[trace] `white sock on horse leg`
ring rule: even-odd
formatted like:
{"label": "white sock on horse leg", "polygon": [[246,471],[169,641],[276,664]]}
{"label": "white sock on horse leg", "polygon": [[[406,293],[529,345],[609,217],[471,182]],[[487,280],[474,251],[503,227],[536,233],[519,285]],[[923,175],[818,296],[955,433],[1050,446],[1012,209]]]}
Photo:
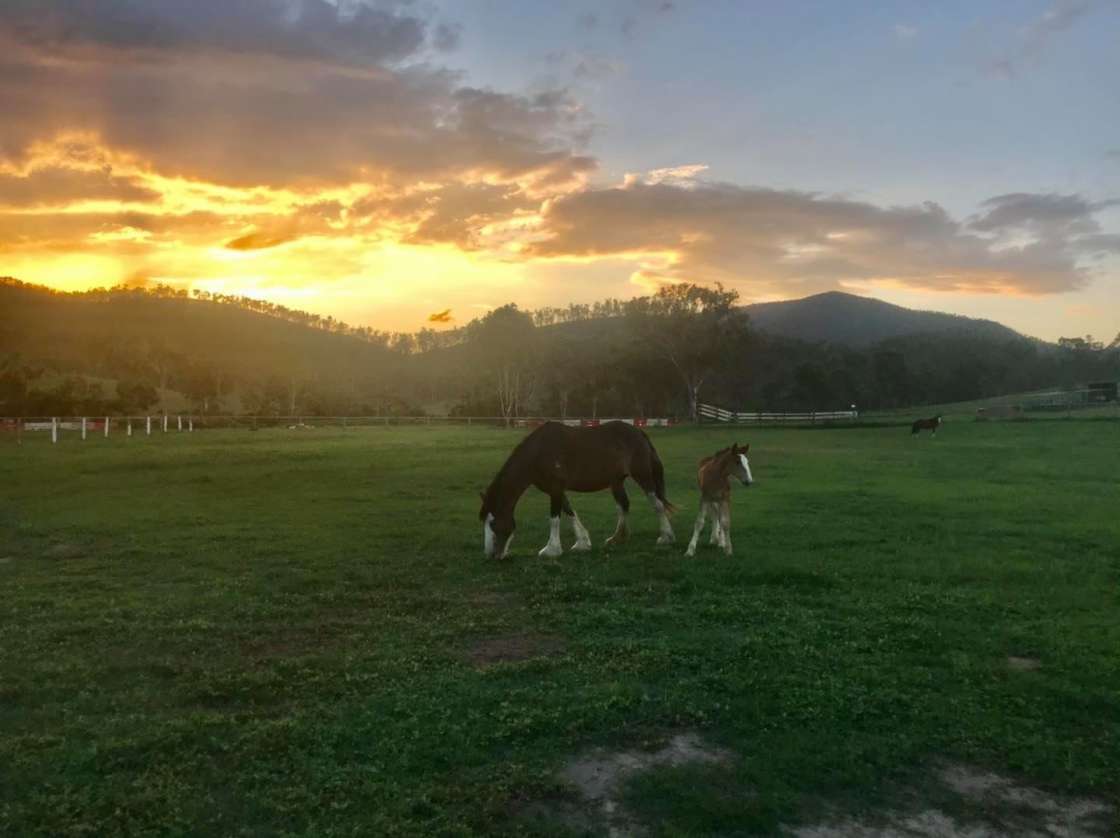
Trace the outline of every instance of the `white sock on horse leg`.
{"label": "white sock on horse leg", "polygon": [[707,511],[707,504],[703,500],[700,505],[700,509],[694,526],[694,530],[686,551],[686,556],[694,556],[699,536],[702,531],[705,522]]}
{"label": "white sock on horse leg", "polygon": [[590,549],[591,545],[590,534],[573,510],[571,517],[571,522],[576,539],[573,549],[578,550]]}
{"label": "white sock on horse leg", "polygon": [[657,543],[662,544],[671,543],[676,539],[664,505],[662,501],[653,492],[649,492],[647,495],[659,519],[659,525],[660,533]]}
{"label": "white sock on horse leg", "polygon": [[560,539],[560,517],[550,517],[550,537],[546,546],[539,551],[539,555],[554,557],[562,554],[562,545]]}

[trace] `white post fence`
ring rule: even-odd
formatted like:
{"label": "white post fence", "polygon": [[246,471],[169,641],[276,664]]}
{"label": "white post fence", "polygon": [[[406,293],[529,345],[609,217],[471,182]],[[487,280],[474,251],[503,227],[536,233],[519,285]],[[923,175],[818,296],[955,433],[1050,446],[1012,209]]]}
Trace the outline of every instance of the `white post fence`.
{"label": "white post fence", "polygon": [[164,413],[162,420],[162,432],[165,433],[168,431],[168,415]]}
{"label": "white post fence", "polygon": [[53,416],[52,421],[51,434],[51,438],[52,444],[57,443],[58,439],[58,418]]}
{"label": "white post fence", "polygon": [[108,438],[110,434],[110,417],[106,416],[104,422],[104,437]]}
{"label": "white post fence", "polygon": [[149,437],[151,434],[151,417],[147,415],[146,420],[146,433]]}
{"label": "white post fence", "polygon": [[81,417],[81,438],[84,442],[87,437],[87,422],[86,417]]}
{"label": "white post fence", "polygon": [[182,432],[183,429],[182,416],[178,414],[177,419],[177,426],[178,432]]}

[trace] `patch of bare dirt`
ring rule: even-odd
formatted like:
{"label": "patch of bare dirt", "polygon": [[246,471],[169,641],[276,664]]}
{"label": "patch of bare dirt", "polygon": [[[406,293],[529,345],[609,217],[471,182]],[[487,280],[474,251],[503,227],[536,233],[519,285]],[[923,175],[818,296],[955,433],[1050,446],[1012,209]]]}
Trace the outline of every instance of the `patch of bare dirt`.
{"label": "patch of bare dirt", "polygon": [[480,639],[472,646],[468,653],[470,659],[478,668],[504,662],[519,662],[558,654],[564,650],[565,646],[563,639],[556,635],[527,633],[521,634],[497,636]]}
{"label": "patch of bare dirt", "polygon": [[[926,806],[877,812],[863,819],[848,818],[787,830],[788,834],[800,838],[1020,838],[1103,838],[1116,834],[1116,808],[1102,801],[1057,795],[1018,782],[994,773],[959,764],[949,764],[936,771],[932,779],[943,804],[938,808]],[[930,799],[933,790],[911,792],[915,799]]]}
{"label": "patch of bare dirt", "polygon": [[586,834],[617,836],[639,836],[648,833],[647,826],[622,804],[622,793],[626,781],[636,775],[657,767],[676,767],[695,764],[724,765],[732,760],[731,752],[708,745],[697,733],[685,732],[674,735],[661,747],[655,750],[615,750],[595,748],[570,760],[561,771],[558,779],[576,792],[576,800],[538,801],[523,809],[522,816],[563,825],[573,831]]}
{"label": "patch of bare dirt", "polygon": [[1007,656],[1006,663],[1008,668],[1015,671],[1033,671],[1041,668],[1041,661],[1035,657],[1017,656]]}

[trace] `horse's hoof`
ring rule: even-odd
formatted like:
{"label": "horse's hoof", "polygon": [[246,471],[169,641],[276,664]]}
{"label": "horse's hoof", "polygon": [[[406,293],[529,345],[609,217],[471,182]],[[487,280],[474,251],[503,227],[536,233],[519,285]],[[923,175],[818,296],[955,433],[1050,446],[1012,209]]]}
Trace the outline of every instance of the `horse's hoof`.
{"label": "horse's hoof", "polygon": [[685,557],[690,558],[694,558],[695,556],[695,550],[693,549],[688,549],[684,554]]}
{"label": "horse's hoof", "polygon": [[577,542],[572,546],[571,551],[574,552],[589,552],[592,548],[591,542]]}
{"label": "horse's hoof", "polygon": [[546,557],[553,558],[561,556],[563,551],[562,548],[551,548],[547,546],[538,551],[538,555],[541,557]]}
{"label": "horse's hoof", "polygon": [[666,545],[671,544],[675,542],[675,537],[671,536],[666,536],[662,535],[657,540],[657,545]]}

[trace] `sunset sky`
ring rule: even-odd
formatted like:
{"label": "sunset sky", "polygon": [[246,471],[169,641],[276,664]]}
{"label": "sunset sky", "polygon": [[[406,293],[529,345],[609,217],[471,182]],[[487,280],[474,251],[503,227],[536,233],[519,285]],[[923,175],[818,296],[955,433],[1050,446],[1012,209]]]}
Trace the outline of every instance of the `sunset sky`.
{"label": "sunset sky", "polygon": [[632,0],[599,3],[336,0],[4,0],[0,5],[0,274],[64,289],[147,282],[250,295],[380,328],[416,330],[436,311],[454,325],[510,300],[527,307],[635,296],[672,281],[723,282],[749,301],[791,298],[837,288],[911,306],[989,317],[1045,339],[1090,333],[1109,340],[1120,328],[1120,1],[877,3]]}

